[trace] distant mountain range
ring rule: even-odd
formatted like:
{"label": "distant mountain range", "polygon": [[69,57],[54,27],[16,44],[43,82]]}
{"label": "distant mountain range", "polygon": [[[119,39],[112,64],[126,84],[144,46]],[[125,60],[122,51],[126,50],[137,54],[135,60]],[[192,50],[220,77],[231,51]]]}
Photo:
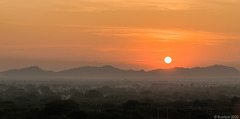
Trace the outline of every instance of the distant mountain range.
{"label": "distant mountain range", "polygon": [[113,67],[111,65],[108,65],[100,67],[92,66],[86,66],[77,68],[69,69],[57,72],[43,70],[37,66],[33,66],[20,69],[14,69],[1,72],[0,73],[0,78],[54,78],[96,78],[94,79],[101,78],[134,78],[163,78],[167,77],[178,78],[178,77],[183,78],[209,78],[207,77],[215,78],[236,77],[240,77],[240,72],[236,69],[232,67],[220,65],[215,65],[207,67],[203,67],[187,68],[178,67],[170,69],[158,69],[149,71],[139,70],[124,70]]}

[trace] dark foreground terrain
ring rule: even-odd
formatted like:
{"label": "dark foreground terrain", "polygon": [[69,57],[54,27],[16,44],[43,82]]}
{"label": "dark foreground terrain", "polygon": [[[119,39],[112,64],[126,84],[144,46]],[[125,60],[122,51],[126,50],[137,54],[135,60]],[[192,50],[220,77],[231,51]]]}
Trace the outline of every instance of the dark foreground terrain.
{"label": "dark foreground terrain", "polygon": [[0,119],[213,119],[218,118],[227,119],[237,119],[240,111],[240,83],[238,79],[234,79],[221,81],[198,81],[194,80],[183,81],[169,80],[171,79],[163,80],[140,81],[138,80],[106,80],[96,81],[83,80],[79,81],[73,80],[60,80],[44,80],[40,81],[26,80],[6,80],[2,79],[0,82]]}

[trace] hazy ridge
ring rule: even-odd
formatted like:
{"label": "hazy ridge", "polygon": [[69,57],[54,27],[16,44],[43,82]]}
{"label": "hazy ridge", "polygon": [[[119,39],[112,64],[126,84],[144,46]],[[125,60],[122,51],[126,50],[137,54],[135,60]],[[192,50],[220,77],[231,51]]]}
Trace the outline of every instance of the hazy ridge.
{"label": "hazy ridge", "polygon": [[200,78],[211,77],[216,78],[221,77],[219,78],[234,77],[240,77],[240,72],[236,69],[233,67],[226,66],[222,65],[216,65],[205,67],[199,67],[189,68],[177,67],[170,69],[157,69],[148,71],[140,70],[125,70],[113,67],[114,66],[108,65],[107,65],[99,67],[95,66],[87,66],[69,69],[64,70],[60,71],[57,72],[44,70],[37,66],[32,66],[24,68],[18,69],[13,69],[1,72],[0,73],[0,77],[11,77],[18,78],[31,77],[40,78],[44,77],[67,78],[69,77],[74,78],[160,78],[164,77],[187,78],[195,77],[196,78]]}

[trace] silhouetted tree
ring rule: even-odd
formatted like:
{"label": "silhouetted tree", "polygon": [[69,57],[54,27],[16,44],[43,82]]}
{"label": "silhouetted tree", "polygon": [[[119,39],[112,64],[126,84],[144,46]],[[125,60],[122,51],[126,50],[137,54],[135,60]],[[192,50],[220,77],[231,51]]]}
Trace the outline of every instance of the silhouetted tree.
{"label": "silhouetted tree", "polygon": [[70,113],[68,115],[66,115],[72,119],[86,119],[87,117],[87,113],[86,113],[82,111],[74,111]]}
{"label": "silhouetted tree", "polygon": [[71,100],[57,100],[46,104],[46,107],[44,109],[45,114],[48,115],[60,115],[64,114],[65,115],[75,111],[78,111],[79,109],[79,107],[77,103]]}
{"label": "silhouetted tree", "polygon": [[90,90],[85,92],[85,96],[88,98],[99,98],[103,97],[103,94],[100,92],[96,90]]}

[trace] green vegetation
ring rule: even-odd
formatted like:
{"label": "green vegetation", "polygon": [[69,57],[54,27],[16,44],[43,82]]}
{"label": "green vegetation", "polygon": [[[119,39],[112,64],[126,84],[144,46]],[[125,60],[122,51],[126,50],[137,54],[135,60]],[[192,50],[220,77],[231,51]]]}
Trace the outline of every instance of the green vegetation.
{"label": "green vegetation", "polygon": [[157,82],[129,81],[125,80],[111,83],[101,82],[88,83],[79,81],[10,81],[2,80],[0,83],[0,119],[212,119],[214,115],[228,115],[237,114],[237,108],[239,108],[240,100],[240,90],[238,85],[224,85],[217,83],[213,84],[204,82],[193,82],[189,83],[183,82],[176,82],[172,81],[166,82],[159,81]]}

